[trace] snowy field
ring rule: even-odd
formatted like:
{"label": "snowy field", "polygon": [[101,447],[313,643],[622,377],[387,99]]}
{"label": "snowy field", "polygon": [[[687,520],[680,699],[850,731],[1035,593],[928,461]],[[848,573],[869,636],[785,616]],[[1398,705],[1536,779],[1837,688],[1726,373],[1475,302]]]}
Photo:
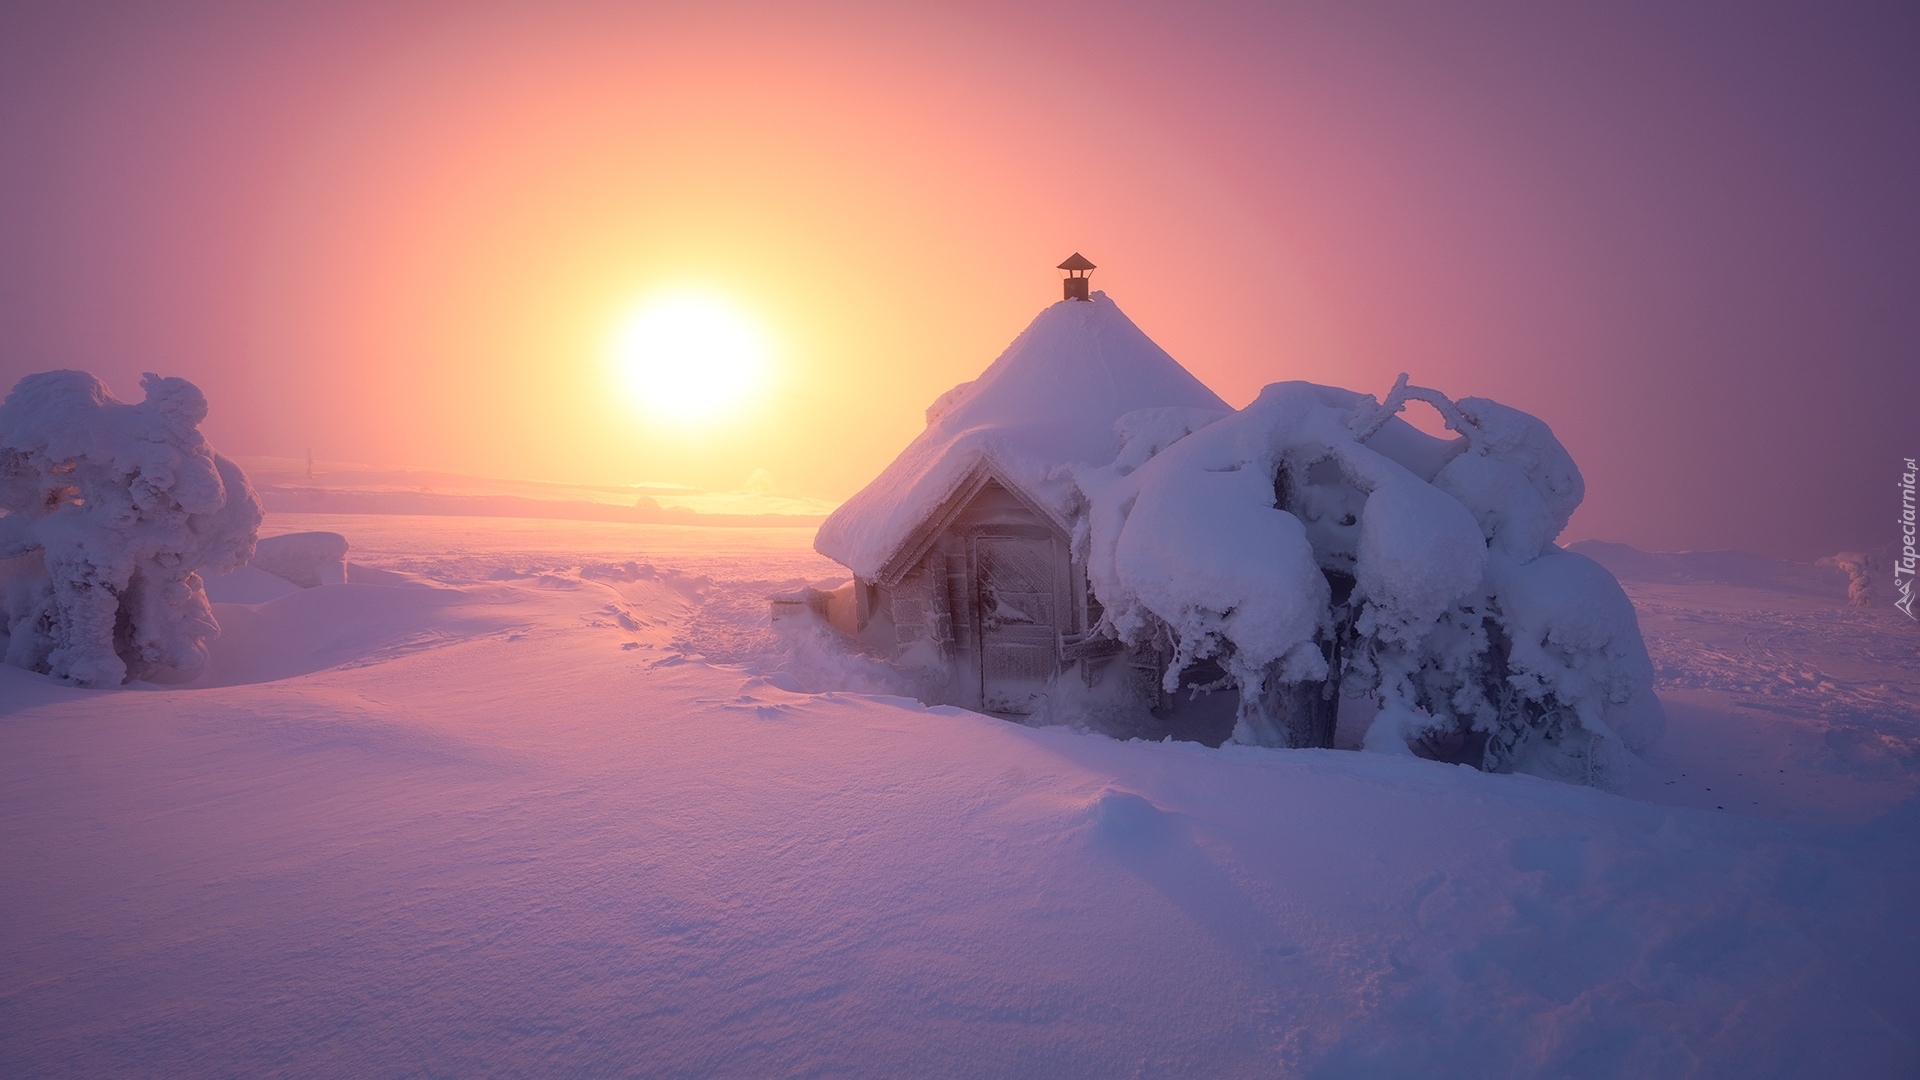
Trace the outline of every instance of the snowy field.
{"label": "snowy field", "polygon": [[766,626],[766,594],[836,577],[805,529],[728,529],[499,519],[270,515],[263,533],[338,530],[352,541],[353,581],[300,591],[246,569],[215,587],[223,634],[196,686],[87,692],[0,666],[0,1075],[443,1075],[1227,1077],[1911,1077],[1920,1074],[1920,629],[1894,611],[1847,608],[1844,574],[1728,554],[1666,556],[1581,544],[1618,574],[1639,611],[1671,726],[1617,793],[1381,755],[1116,741],[1063,728],[1034,729],[893,696],[886,670],[835,655],[824,636],[776,637]]}

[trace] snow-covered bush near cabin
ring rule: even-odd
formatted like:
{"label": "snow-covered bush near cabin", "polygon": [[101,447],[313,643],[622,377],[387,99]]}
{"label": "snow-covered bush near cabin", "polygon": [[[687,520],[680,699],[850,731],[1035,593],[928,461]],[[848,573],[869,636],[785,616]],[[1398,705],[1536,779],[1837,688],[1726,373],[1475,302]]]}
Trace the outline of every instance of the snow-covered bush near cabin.
{"label": "snow-covered bush near cabin", "polygon": [[[1635,750],[1657,738],[1665,720],[1651,691],[1652,671],[1631,607],[1611,575],[1590,560],[1552,545],[1584,494],[1579,471],[1544,422],[1484,398],[1453,402],[1435,391],[1408,386],[1403,376],[1385,400],[1301,382],[1273,384],[1245,409],[1209,424],[1171,424],[1168,417],[1128,417],[1119,426],[1124,445],[1112,466],[1072,470],[1086,504],[1085,527],[1075,540],[1105,611],[1105,631],[1132,645],[1169,634],[1177,645],[1165,676],[1168,691],[1196,660],[1217,660],[1241,691],[1236,741],[1266,745],[1324,745],[1330,739],[1340,697],[1370,695],[1381,707],[1365,739],[1368,748],[1405,753],[1409,743],[1493,770],[1524,769],[1590,780],[1609,740]],[[1429,402],[1460,437],[1444,441],[1424,435],[1395,417],[1409,399]]]}
{"label": "snow-covered bush near cabin", "polygon": [[5,661],[84,686],[114,686],[129,678],[188,678],[206,662],[206,642],[219,632],[197,571],[224,572],[246,563],[253,553],[262,507],[239,467],[212,451],[197,428],[208,412],[205,398],[190,381],[147,374],[142,381],[146,399],[136,404],[120,403],[94,375],[69,369],[23,377],[0,406],[0,560],[7,560],[3,637]]}

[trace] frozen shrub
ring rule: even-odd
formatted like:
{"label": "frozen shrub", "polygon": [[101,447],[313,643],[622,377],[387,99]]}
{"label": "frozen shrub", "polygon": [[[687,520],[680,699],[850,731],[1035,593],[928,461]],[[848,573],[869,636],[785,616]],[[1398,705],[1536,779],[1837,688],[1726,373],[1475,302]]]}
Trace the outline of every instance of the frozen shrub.
{"label": "frozen shrub", "polygon": [[129,678],[189,678],[204,665],[207,641],[219,633],[197,571],[224,572],[245,563],[253,553],[262,507],[239,467],[213,452],[197,428],[208,412],[205,397],[188,381],[149,374],[141,380],[146,399],[134,405],[118,401],[98,378],[81,371],[52,371],[23,377],[0,406],[0,558],[14,560],[5,592],[5,660],[83,686],[114,686]]}
{"label": "frozen shrub", "polygon": [[1875,600],[1872,571],[1881,567],[1875,565],[1877,561],[1871,553],[1842,552],[1819,560],[1817,565],[1834,567],[1846,573],[1849,577],[1848,598],[1851,605],[1858,607],[1873,607]]}

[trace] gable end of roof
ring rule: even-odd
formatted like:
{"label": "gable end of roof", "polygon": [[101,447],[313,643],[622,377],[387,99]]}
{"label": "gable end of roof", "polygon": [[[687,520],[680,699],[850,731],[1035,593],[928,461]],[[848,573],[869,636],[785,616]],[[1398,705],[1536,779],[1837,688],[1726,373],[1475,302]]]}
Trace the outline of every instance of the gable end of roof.
{"label": "gable end of roof", "polygon": [[889,588],[897,586],[907,573],[923,559],[941,535],[951,527],[966,508],[989,483],[996,483],[1038,517],[1050,523],[1064,536],[1071,536],[1071,525],[1046,507],[1044,501],[1035,498],[1014,480],[987,454],[983,454],[933,513],[929,514],[883,564],[875,582]]}

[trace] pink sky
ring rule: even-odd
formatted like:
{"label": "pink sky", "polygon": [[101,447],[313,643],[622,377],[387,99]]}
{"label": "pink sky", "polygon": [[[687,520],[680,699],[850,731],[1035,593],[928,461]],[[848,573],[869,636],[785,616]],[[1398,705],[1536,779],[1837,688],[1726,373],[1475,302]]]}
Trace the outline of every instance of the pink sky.
{"label": "pink sky", "polygon": [[[0,8],[0,384],[51,366],[90,368],[130,397],[144,369],[194,378],[214,403],[208,433],[225,452],[443,468],[501,476],[736,487],[762,469],[782,491],[839,500],[866,482],[916,431],[927,402],[980,370],[1058,289],[1052,264],[1077,249],[1101,265],[1094,278],[1154,338],[1234,405],[1276,379],[1302,378],[1382,393],[1399,371],[1456,395],[1489,395],[1546,418],[1584,468],[1590,495],[1568,533],[1667,549],[1725,547],[1804,557],[1893,540],[1898,459],[1917,454],[1915,346],[1920,337],[1920,21],[1906,5],[1142,5],[792,6],[527,4],[46,4]],[[779,374],[769,408],[701,433],[659,431],[607,395],[603,342],[618,314],[655,291],[695,287],[739,305],[775,342]]]}

